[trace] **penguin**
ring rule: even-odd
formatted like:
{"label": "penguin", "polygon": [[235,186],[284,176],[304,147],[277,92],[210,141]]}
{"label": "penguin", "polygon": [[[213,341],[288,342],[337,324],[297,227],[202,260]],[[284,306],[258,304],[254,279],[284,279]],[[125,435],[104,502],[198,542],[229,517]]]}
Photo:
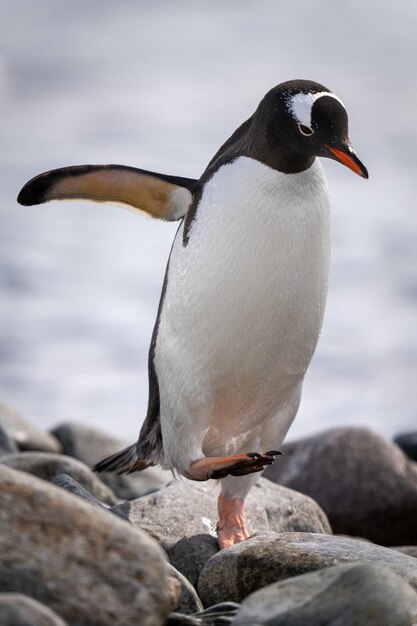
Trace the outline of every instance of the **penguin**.
{"label": "penguin", "polygon": [[217,532],[220,550],[244,540],[249,536],[245,521],[244,500],[260,471],[273,462],[299,407],[304,377],[316,347],[322,325],[328,287],[330,243],[330,207],[326,180],[318,156],[338,161],[363,178],[368,178],[368,171],[356,155],[348,136],[348,114],[341,99],[321,84],[307,80],[289,80],[268,91],[256,110],[218,150],[198,180],[166,175],[121,165],[86,165],[60,168],[38,175],[23,187],[17,199],[21,205],[35,205],[53,200],[86,199],[101,202],[116,202],[159,219],[179,222],[167,266],[148,358],[149,386],[148,410],[136,443],[96,464],[95,470],[131,473],[157,464],[193,481],[220,480]]}

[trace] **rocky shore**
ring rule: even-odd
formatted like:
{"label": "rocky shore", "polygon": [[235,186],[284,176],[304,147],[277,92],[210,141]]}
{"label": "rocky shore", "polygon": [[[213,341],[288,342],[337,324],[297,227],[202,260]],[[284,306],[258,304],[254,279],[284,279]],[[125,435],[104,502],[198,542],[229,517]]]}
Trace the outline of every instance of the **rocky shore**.
{"label": "rocky shore", "polygon": [[154,467],[132,476],[96,475],[90,469],[99,459],[122,448],[125,443],[84,425],[69,422],[58,425],[49,433],[43,432],[5,405],[0,405],[0,625],[5,626],[258,626],[354,626],[413,626],[417,624],[417,433],[401,434],[393,443],[364,428],[335,428],[283,447],[284,455],[264,473],[247,498],[248,524],[253,534],[248,541],[219,552],[216,538],[216,484],[174,480],[171,474]]}

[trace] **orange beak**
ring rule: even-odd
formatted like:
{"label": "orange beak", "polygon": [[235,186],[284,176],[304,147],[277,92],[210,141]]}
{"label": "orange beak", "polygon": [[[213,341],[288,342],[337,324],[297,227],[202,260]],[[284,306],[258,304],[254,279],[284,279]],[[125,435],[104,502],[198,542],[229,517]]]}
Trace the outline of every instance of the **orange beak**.
{"label": "orange beak", "polygon": [[368,179],[368,172],[366,168],[356,156],[353,151],[351,153],[350,148],[346,147],[346,151],[337,149],[325,144],[325,147],[334,155],[335,159],[339,161],[344,165],[363,178]]}

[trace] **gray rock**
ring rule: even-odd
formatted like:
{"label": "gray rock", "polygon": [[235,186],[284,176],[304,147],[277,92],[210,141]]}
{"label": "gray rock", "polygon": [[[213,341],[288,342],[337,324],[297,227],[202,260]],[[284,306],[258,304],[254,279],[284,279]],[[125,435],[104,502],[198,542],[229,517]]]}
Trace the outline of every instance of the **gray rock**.
{"label": "gray rock", "polygon": [[263,625],[286,626],[321,626],[325,625],[350,626],[358,625],[375,626],[412,626],[417,613],[417,595],[411,587],[389,569],[375,564],[358,563],[330,567],[324,570],[295,577],[282,582],[272,584],[255,592],[244,601],[233,624],[235,626],[259,626]]}
{"label": "gray rock", "polygon": [[362,561],[386,565],[414,588],[417,588],[417,568],[414,558],[364,540],[347,537],[307,533],[282,533],[273,535],[257,536],[217,553],[207,562],[200,575],[198,583],[198,594],[205,607],[219,602],[227,600],[239,602],[258,589],[275,582],[334,565],[358,561]]}
{"label": "gray rock", "polygon": [[61,474],[54,478],[51,482],[55,485],[82,499],[90,504],[124,519],[124,517],[116,512],[113,511],[112,507],[106,507],[101,502],[85,489],[70,476],[66,474]]}
{"label": "gray rock", "polygon": [[8,433],[4,428],[0,426],[0,457],[6,454],[17,452],[19,449],[14,439],[12,439]]}
{"label": "gray rock", "polygon": [[394,442],[398,445],[407,456],[414,461],[417,461],[417,431],[412,432],[404,433],[398,435],[394,438]]}
{"label": "gray rock", "polygon": [[21,450],[32,450],[50,452],[61,452],[61,447],[57,439],[51,435],[38,429],[19,414],[4,404],[0,402],[0,425],[17,444]]}
{"label": "gray rock", "polygon": [[412,557],[417,558],[417,545],[412,545],[414,546],[397,546],[391,548],[395,550]]}
{"label": "gray rock", "polygon": [[[104,458],[126,447],[129,443],[113,437],[99,430],[74,422],[68,422],[58,426],[51,431],[61,444],[64,453],[80,460],[91,467]],[[151,467],[131,475],[119,475],[112,473],[103,473],[97,474],[100,480],[109,486],[120,499],[130,500],[157,491],[173,480],[172,472],[164,471],[157,467]]]}
{"label": "gray rock", "polygon": [[169,615],[166,626],[225,626],[234,623],[234,619],[239,608],[238,604],[231,602],[223,602],[191,615],[186,615],[176,612]]}
{"label": "gray rock", "polygon": [[177,580],[180,586],[178,601],[175,608],[175,612],[189,615],[203,610],[203,606],[193,585],[189,582],[187,578],[180,573],[172,564],[168,564],[168,571],[169,575]]}
{"label": "gray rock", "polygon": [[79,483],[85,489],[90,492],[99,500],[111,505],[115,504],[118,501],[112,491],[98,479],[96,475],[83,463],[75,459],[68,456],[50,453],[38,452],[25,452],[7,455],[0,458],[0,462],[7,466],[17,470],[26,472],[48,481],[52,481],[55,477],[61,474],[67,474]]}
{"label": "gray rock", "polygon": [[[143,529],[159,541],[168,553],[171,563],[195,585],[200,571],[209,558],[218,551],[217,536],[215,530],[217,515],[216,501],[217,487],[212,483],[199,483],[185,480],[173,484],[160,491],[137,500],[116,506],[115,510],[125,515],[133,525]],[[262,478],[251,490],[246,501],[247,520],[250,533],[256,530],[269,531],[299,531],[323,533],[331,532],[326,516],[315,502],[299,493],[273,484]]]}
{"label": "gray rock", "polygon": [[35,600],[24,595],[16,593],[0,593],[0,624],[3,626],[66,626],[64,621],[55,613]]}
{"label": "gray rock", "polygon": [[335,534],[345,534],[364,537],[381,545],[417,544],[417,465],[407,459],[396,445],[363,428],[340,428],[326,431],[312,437],[284,446],[284,456],[276,463],[266,469],[265,477],[310,496],[325,510]]}
{"label": "gray rock", "polygon": [[30,475],[0,465],[0,589],[18,592],[35,598],[57,612],[72,626],[162,626],[175,605],[177,597],[172,580],[168,574],[165,556],[157,543],[140,531],[52,485]]}

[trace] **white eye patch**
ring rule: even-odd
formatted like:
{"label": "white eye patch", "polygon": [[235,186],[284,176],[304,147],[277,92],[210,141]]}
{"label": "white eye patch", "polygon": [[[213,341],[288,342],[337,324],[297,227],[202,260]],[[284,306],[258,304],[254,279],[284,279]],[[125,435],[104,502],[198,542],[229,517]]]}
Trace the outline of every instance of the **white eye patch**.
{"label": "white eye patch", "polygon": [[334,94],[330,92],[306,93],[300,92],[288,98],[287,105],[289,110],[297,122],[302,125],[311,128],[311,117],[313,104],[318,99],[324,96],[335,98],[345,109],[343,102]]}

